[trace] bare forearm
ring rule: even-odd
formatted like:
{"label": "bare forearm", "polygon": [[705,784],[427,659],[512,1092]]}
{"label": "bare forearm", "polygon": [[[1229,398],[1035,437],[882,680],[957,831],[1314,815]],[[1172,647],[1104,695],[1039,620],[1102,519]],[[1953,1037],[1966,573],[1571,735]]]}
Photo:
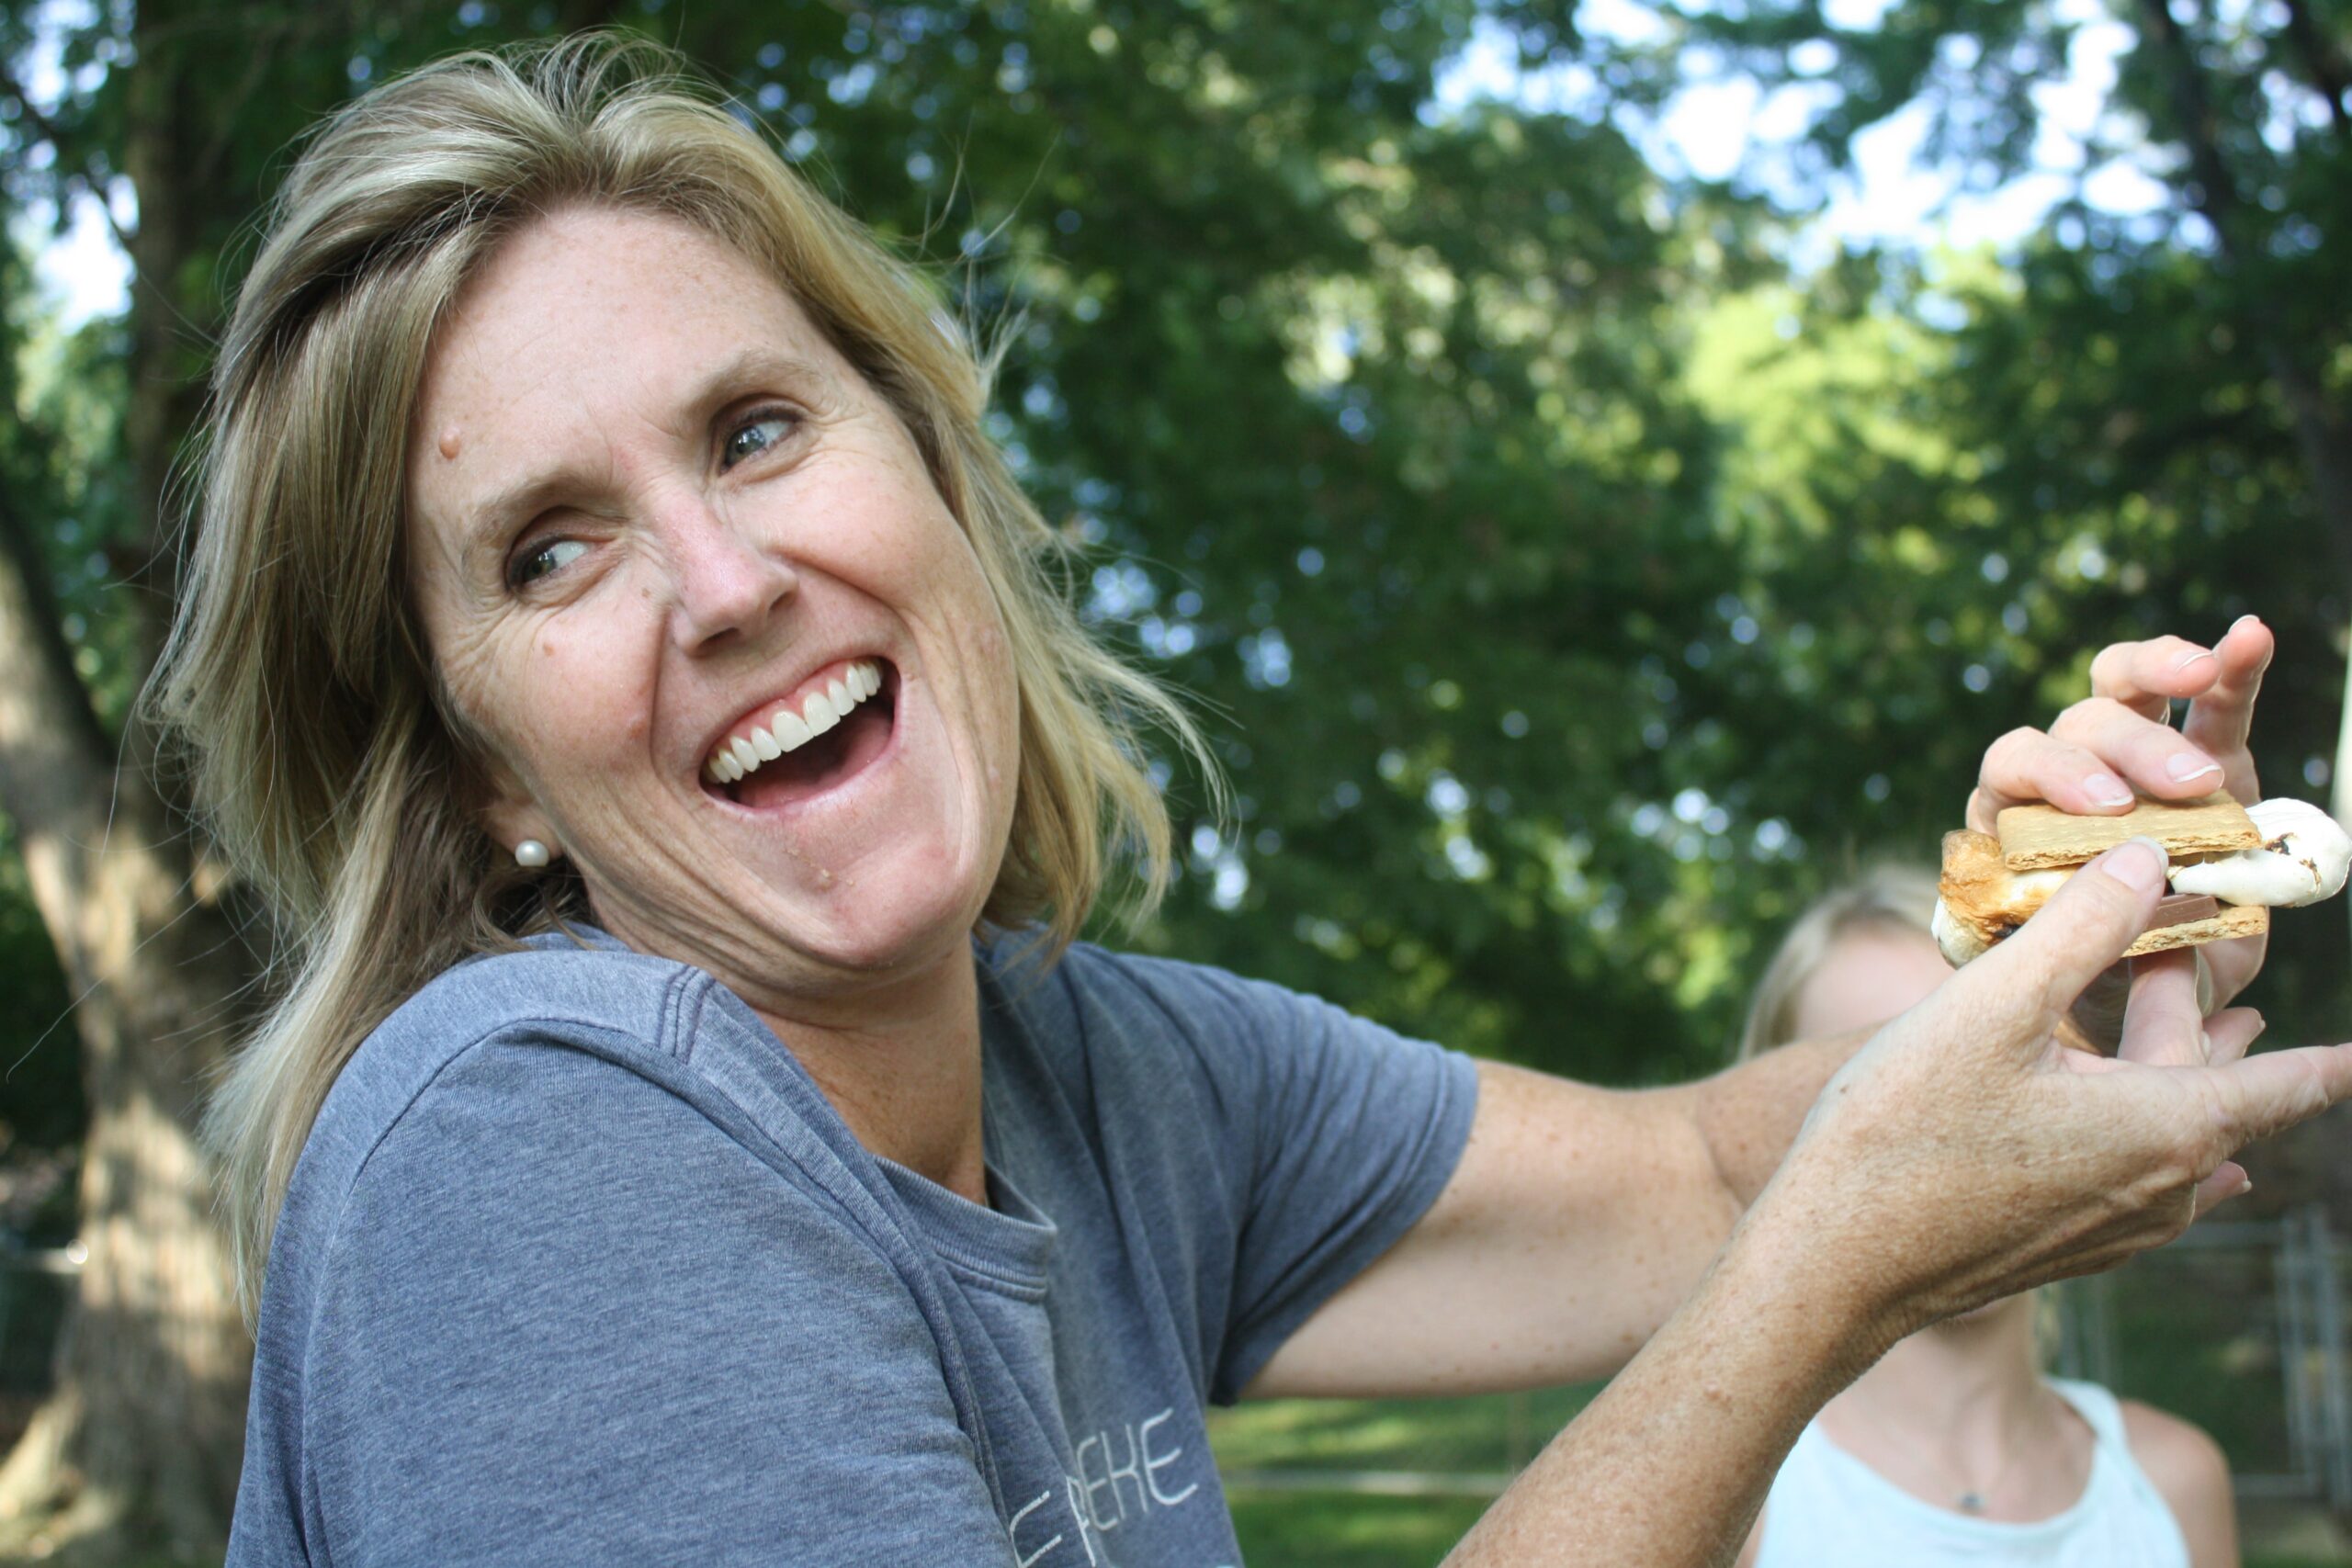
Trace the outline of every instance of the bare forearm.
{"label": "bare forearm", "polygon": [[1497,1064],[1481,1064],[1478,1119],[1453,1180],[1407,1240],[1340,1292],[1280,1350],[1248,1391],[1252,1397],[1425,1395],[1545,1386],[1615,1372],[1690,1295],[1747,1206],[1779,1164],[1825,1081],[1861,1042],[1860,1038],[1788,1047],[1697,1084],[1638,1091],[1602,1090]]}
{"label": "bare forearm", "polygon": [[1862,1030],[1825,1040],[1782,1046],[1690,1087],[1694,1118],[1718,1178],[1734,1201],[1743,1207],[1752,1202],[1776,1170],[1828,1078],[1871,1038],[1873,1031]]}
{"label": "bare forearm", "polygon": [[1692,1296],[1602,1394],[1550,1444],[1446,1560],[1447,1568],[1522,1568],[1529,1564],[1713,1568],[1732,1562],[1782,1459],[1807,1420],[1881,1348],[1854,1329],[1854,1313],[1806,1286],[1808,1258],[1801,1247],[1778,1239],[1786,1228],[1751,1215]]}

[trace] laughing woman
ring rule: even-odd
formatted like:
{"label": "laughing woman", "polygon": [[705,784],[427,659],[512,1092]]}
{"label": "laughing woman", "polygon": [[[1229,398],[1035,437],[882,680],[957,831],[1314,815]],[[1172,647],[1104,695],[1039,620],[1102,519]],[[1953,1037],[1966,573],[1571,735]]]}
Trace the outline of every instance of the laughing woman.
{"label": "laughing woman", "polygon": [[[258,1345],[233,1563],[1226,1563],[1238,1555],[1202,1425],[1206,1404],[1251,1394],[1437,1393],[1556,1382],[1631,1363],[1464,1541],[1459,1562],[1702,1564],[1734,1551],[1786,1446],[1835,1390],[1917,1325],[2165,1239],[2241,1183],[2234,1146],[2352,1092],[2352,1063],[2334,1048],[2238,1061],[2252,1015],[2197,1019],[2179,971],[2153,973],[2118,1062],[2087,1073],[2050,1043],[2053,1021],[2145,919],[2160,863],[2134,843],[2075,879],[2034,925],[1873,1038],[1792,1046],[1702,1085],[1622,1095],[1472,1062],[1262,984],[1073,943],[1118,841],[1163,869],[1169,831],[1130,726],[1191,732],[1162,694],[1092,646],[1049,585],[1050,536],[982,434],[982,375],[910,275],[647,47],[592,39],[432,66],[339,110],[292,169],[222,347],[192,581],[164,686],[219,842],[277,911],[295,961],[214,1108]],[[2207,653],[2169,639],[2109,650],[2091,702],[1991,751],[1972,809],[2041,795],[2086,810],[2119,774],[2162,796],[2251,786],[2244,734],[2270,637],[2248,621]],[[2197,698],[2180,736],[2138,713]]]}

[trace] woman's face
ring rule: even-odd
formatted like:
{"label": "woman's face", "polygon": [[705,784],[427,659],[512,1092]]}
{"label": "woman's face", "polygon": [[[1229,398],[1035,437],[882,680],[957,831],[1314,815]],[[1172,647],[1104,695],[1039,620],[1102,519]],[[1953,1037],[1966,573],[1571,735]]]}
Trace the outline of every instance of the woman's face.
{"label": "woman's face", "polygon": [[[972,550],[896,415],[762,268],[695,228],[661,217],[579,207],[542,218],[504,243],[466,288],[431,349],[408,468],[413,590],[436,663],[456,703],[486,740],[492,773],[481,819],[503,850],[536,837],[578,863],[600,923],[634,947],[701,964],[768,1010],[913,973],[959,950],[993,883],[1008,836],[1017,764],[1017,703],[1004,628]],[[715,761],[739,739],[761,766],[741,777]],[[818,733],[777,755],[786,708]]]}
{"label": "woman's face", "polygon": [[1792,1021],[1792,1038],[1802,1040],[1822,1039],[1882,1023],[1913,1008],[1953,973],[1931,938],[1923,932],[1889,926],[1866,926],[1853,929],[1839,936],[1800,989]]}

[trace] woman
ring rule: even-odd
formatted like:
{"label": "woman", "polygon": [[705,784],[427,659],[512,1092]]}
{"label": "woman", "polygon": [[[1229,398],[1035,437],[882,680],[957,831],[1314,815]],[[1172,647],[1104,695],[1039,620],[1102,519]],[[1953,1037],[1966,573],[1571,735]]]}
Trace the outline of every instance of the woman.
{"label": "woman", "polygon": [[[594,39],[432,66],[339,110],[291,171],[223,344],[193,573],[165,687],[220,841],[281,912],[292,961],[283,994],[222,1089],[214,1121],[250,1278],[266,1262],[233,1562],[1218,1562],[1238,1558],[1201,1425],[1211,1398],[1528,1386],[1633,1362],[1464,1541],[1460,1561],[1700,1563],[1729,1555],[1789,1439],[1838,1387],[1918,1324],[2165,1239],[2244,1181],[2233,1148],[2352,1091],[2352,1060],[2335,1048],[2211,1064],[2183,988],[2153,986],[2109,1071],[2081,1072],[2048,1047],[2052,1021],[2143,921],[2161,874],[2148,846],[2124,846],[1933,1004],[1875,1037],[1799,1046],[1689,1089],[1616,1095],[1465,1060],[1232,976],[1071,945],[1115,841],[1165,865],[1166,820],[1125,740],[1131,717],[1183,727],[1156,690],[1090,646],[1047,585],[1050,536],[981,433],[981,371],[912,278],[726,112],[662,77],[658,51]],[[2124,778],[2163,796],[2253,785],[2243,737],[2270,638],[2249,619],[2210,650],[2166,638],[2103,654],[2093,700],[1990,752],[1971,813],[2021,797],[2112,810]],[[2145,717],[2170,696],[2198,699],[2183,735]],[[2223,1014],[2211,1027],[2224,1062],[2248,1035]]]}
{"label": "woman", "polygon": [[[1902,1342],[1824,1408],[1782,1464],[1740,1568],[1840,1568],[1897,1558],[1911,1568],[2006,1562],[2063,1568],[2237,1568],[2234,1516],[2227,1463],[2212,1439],[2193,1425],[2089,1383],[2043,1378],[2034,1345],[2034,1297],[2020,1294],[1934,1325]],[[1791,1042],[1873,1026],[1921,1002],[1951,976],[1928,931],[1937,883],[1924,872],[1886,865],[1819,900],[1794,922],[1758,987],[1742,1042],[1741,1059]]]}

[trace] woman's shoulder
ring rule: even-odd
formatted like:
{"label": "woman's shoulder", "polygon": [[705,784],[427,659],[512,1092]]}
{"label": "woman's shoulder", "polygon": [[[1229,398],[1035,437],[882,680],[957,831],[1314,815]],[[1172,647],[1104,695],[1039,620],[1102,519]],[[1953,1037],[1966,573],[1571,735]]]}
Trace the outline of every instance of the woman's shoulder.
{"label": "woman's shoulder", "polygon": [[1030,1019],[1127,1036],[1147,1033],[1211,1046],[1296,1034],[1334,1032],[1386,1035],[1388,1032],[1317,996],[1204,963],[1075,942],[1054,955],[1035,931],[1001,933],[981,947],[981,962],[1001,1007]]}
{"label": "woman's shoulder", "polygon": [[356,1187],[389,1164],[383,1151],[395,1143],[438,1159],[492,1162],[560,1129],[583,1152],[607,1145],[619,1129],[660,1125],[711,1144],[821,1145],[828,1119],[810,1114],[814,1089],[797,1077],[785,1054],[759,1047],[766,1028],[709,975],[689,966],[633,953],[598,932],[535,939],[512,951],[463,960],[420,988],[370,1032],[342,1068],[311,1130],[290,1187],[279,1232],[334,1231]]}
{"label": "woman's shoulder", "polygon": [[685,964],[637,953],[594,928],[571,927],[528,937],[509,951],[469,955],[430,980],[387,1017],[368,1040],[429,1041],[454,1050],[495,1031],[536,1023],[557,1029],[612,1030],[651,1042],[670,1040],[686,1013],[681,1005],[718,987],[711,976]]}
{"label": "woman's shoulder", "polygon": [[535,937],[511,952],[471,956],[451,966],[410,995],[365,1037],[339,1070],[305,1144],[304,1163],[313,1165],[332,1152],[360,1154],[445,1077],[452,1064],[493,1040],[523,1036],[582,1046],[632,1041],[642,1050],[676,1055],[679,1023],[695,1010],[697,971],[630,953],[604,939]]}
{"label": "woman's shoulder", "polygon": [[2227,1457],[2214,1438],[2193,1422],[2137,1401],[2119,1400],[2121,1422],[2131,1454],[2167,1504],[2191,1546],[2192,1561],[2201,1564],[2216,1560],[2209,1543],[2234,1539],[2233,1503]]}
{"label": "woman's shoulder", "polygon": [[2227,1461],[2216,1439],[2191,1421],[2135,1400],[2117,1400],[2126,1437],[2132,1452],[2154,1478],[2157,1466],[2178,1478],[2227,1481]]}

